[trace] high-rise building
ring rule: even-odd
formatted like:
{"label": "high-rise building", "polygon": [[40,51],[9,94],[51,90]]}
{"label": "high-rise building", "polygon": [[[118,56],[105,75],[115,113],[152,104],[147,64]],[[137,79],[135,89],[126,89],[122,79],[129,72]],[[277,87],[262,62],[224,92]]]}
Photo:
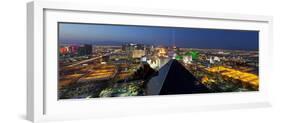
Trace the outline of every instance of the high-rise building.
{"label": "high-rise building", "polygon": [[87,55],[91,55],[92,53],[92,45],[84,44],[86,45],[82,45],[76,50],[78,51],[78,55],[83,56]]}
{"label": "high-rise building", "polygon": [[75,45],[71,45],[73,46],[69,46],[70,53],[73,54],[77,54],[79,46]]}
{"label": "high-rise building", "polygon": [[68,48],[66,47],[60,47],[60,51],[59,49],[61,55],[64,55],[68,53]]}
{"label": "high-rise building", "polygon": [[147,60],[147,62],[150,66],[151,67],[154,69],[159,69],[167,63],[168,63],[168,62],[170,59],[171,58],[161,57],[160,58],[156,56],[152,57],[151,59]]}
{"label": "high-rise building", "polygon": [[132,53],[132,58],[140,58],[144,56],[145,56],[145,51],[143,50],[133,50]]}
{"label": "high-rise building", "polygon": [[158,57],[167,57],[168,56],[167,49],[165,48],[158,48]]}
{"label": "high-rise building", "polygon": [[127,54],[128,55],[132,57],[133,58],[142,58],[140,57],[145,56],[146,52],[146,48],[145,45],[141,44],[128,43],[123,45],[122,46],[122,50],[126,52]]}
{"label": "high-rise building", "polygon": [[215,62],[212,57],[209,58],[209,63],[211,64],[215,64],[213,63]]}
{"label": "high-rise building", "polygon": [[183,58],[183,62],[186,64],[191,64],[192,60],[192,56],[186,55],[188,56],[184,56]]}

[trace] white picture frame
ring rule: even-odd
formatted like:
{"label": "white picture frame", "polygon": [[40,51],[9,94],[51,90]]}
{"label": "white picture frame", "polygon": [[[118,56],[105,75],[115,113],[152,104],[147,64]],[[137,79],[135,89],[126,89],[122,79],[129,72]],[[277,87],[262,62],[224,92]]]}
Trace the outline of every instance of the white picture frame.
{"label": "white picture frame", "polygon": [[[268,16],[221,13],[169,10],[147,9],[139,8],[117,7],[93,5],[90,1],[68,2],[42,1],[35,1],[27,4],[27,119],[35,122],[45,120],[77,119],[93,117],[117,116],[147,113],[158,113],[201,110],[224,109],[259,107],[266,107],[271,105],[267,98],[268,92],[268,85],[273,82],[268,78],[272,69],[271,63],[272,55],[272,17]],[[56,31],[58,21],[69,22],[100,23],[121,24],[146,25],[159,26],[171,26],[176,27],[178,26],[204,28],[232,29],[259,30],[260,74],[260,88],[258,92],[227,93],[184,95],[135,97],[107,99],[91,99],[58,101],[56,96],[57,92],[57,88],[53,86],[57,81],[53,74],[57,68],[55,60],[57,50]]]}

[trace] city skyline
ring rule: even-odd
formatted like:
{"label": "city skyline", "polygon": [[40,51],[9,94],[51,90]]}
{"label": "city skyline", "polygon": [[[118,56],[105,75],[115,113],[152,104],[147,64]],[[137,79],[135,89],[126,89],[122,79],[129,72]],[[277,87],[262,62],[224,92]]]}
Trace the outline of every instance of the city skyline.
{"label": "city skyline", "polygon": [[61,44],[65,43],[68,44],[111,44],[120,45],[126,43],[139,43],[153,45],[173,46],[174,45],[178,47],[194,48],[215,49],[243,50],[258,50],[258,31],[233,30],[211,29],[188,28],[170,27],[161,27],[143,26],[121,25],[90,24],[74,23],[59,23],[59,34],[58,39]]}
{"label": "city skyline", "polygon": [[58,71],[59,78],[58,85],[58,99],[102,98],[107,97],[116,97],[137,96],[160,95],[190,94],[203,93],[238,92],[259,91],[259,62],[258,39],[258,31],[227,30],[209,29],[189,28],[167,27],[134,26],[122,25],[86,24],[70,23],[59,23],[58,38],[59,45],[58,52],[59,52]]}

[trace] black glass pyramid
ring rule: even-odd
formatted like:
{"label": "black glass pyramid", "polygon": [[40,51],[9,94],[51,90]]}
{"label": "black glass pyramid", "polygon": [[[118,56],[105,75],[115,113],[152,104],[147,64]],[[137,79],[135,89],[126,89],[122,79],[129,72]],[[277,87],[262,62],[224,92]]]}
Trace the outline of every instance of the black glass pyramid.
{"label": "black glass pyramid", "polygon": [[146,86],[146,91],[147,95],[159,95],[178,94],[185,94],[200,93],[204,93],[209,92],[209,89],[199,82],[198,81],[183,65],[176,60],[172,59],[159,70],[158,75],[154,77],[149,80]]}

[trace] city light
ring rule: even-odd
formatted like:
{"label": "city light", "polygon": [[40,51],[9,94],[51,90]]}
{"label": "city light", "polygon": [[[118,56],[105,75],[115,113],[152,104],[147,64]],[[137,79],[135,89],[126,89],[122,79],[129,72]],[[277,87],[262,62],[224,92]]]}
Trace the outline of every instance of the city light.
{"label": "city light", "polygon": [[[110,25],[86,24],[87,29],[82,32],[92,32],[85,38],[82,36],[74,37],[80,34],[79,30],[70,37],[63,37],[66,32],[71,33],[76,31],[70,32],[61,27],[59,31],[59,45],[58,52],[59,58],[58,65],[59,69],[58,74],[58,99],[65,99],[111,97],[158,95],[206,93],[229,92],[259,91],[259,53],[256,46],[258,39],[256,39],[258,33],[254,32],[234,30],[199,29],[187,28],[165,27],[130,26],[122,25],[120,26]],[[229,43],[235,43],[234,39],[240,39],[244,39],[238,35],[245,35],[247,40],[251,40],[255,46],[250,45],[248,46],[224,44],[226,38]],[[72,27],[73,24],[68,24],[62,23],[61,26],[68,26]],[[99,30],[103,35],[96,34]],[[78,25],[85,27],[82,23]],[[108,40],[102,40],[104,38]]]}

